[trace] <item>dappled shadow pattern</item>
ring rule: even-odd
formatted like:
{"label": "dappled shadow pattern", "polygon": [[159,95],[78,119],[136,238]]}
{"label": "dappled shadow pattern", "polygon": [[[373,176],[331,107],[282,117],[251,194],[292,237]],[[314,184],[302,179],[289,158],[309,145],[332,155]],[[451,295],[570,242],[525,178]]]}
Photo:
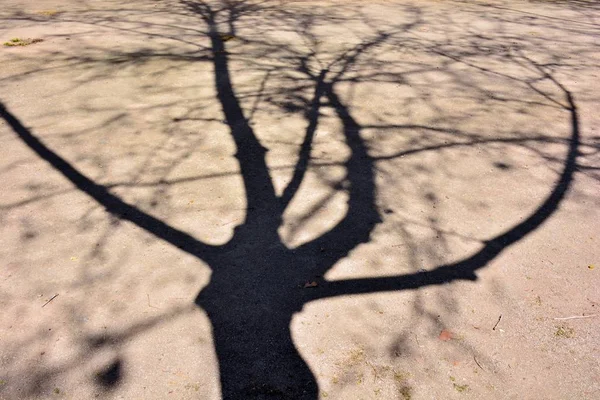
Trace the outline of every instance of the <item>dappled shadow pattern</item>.
{"label": "dappled shadow pattern", "polygon": [[[555,211],[567,193],[576,170],[579,141],[579,124],[576,104],[571,93],[543,67],[528,59],[529,65],[536,69],[541,79],[551,83],[564,95],[559,105],[570,114],[571,135],[561,175],[548,196],[530,215],[508,230],[484,242],[482,248],[467,258],[429,270],[389,277],[328,281],[322,278],[334,265],[362,243],[367,243],[374,228],[382,220],[376,204],[375,159],[370,155],[362,136],[363,127],[338,94],[337,86],[360,57],[389,38],[393,32],[383,32],[361,43],[315,71],[309,67],[312,61],[310,54],[289,60],[312,86],[313,97],[306,110],[307,127],[291,179],[281,195],[277,195],[265,158],[267,149],[259,142],[233,85],[226,38],[236,35],[236,22],[242,15],[255,11],[260,4],[226,0],[217,7],[201,1],[186,1],[187,9],[199,16],[208,29],[217,97],[237,150],[236,154],[244,184],[247,208],[244,222],[236,227],[233,237],[224,245],[209,245],[122,200],[106,187],[95,182],[38,139],[20,120],[2,105],[0,114],[24,143],[79,189],[91,197],[117,218],[129,221],[159,238],[206,262],[213,269],[210,283],[197,295],[196,304],[207,312],[211,322],[219,363],[222,394],[225,399],[256,398],[316,399],[319,395],[316,380],[306,363],[298,353],[290,334],[290,320],[309,302],[335,296],[413,289],[460,280],[476,281],[476,273],[509,246],[517,242],[543,224]],[[345,190],[348,197],[346,215],[331,229],[319,237],[295,248],[286,247],[278,233],[284,212],[298,191],[307,171],[313,141],[321,113],[324,108],[330,108],[341,123],[344,140],[351,153],[344,164],[346,175],[341,190]],[[98,385],[108,387],[117,384],[122,373],[119,361],[97,376]],[[429,146],[409,152],[429,151],[451,146],[465,146],[480,143],[479,142]],[[318,286],[307,290],[301,286],[305,281],[318,282]],[[229,28],[225,33],[217,27],[222,23]],[[507,164],[498,163],[498,168],[507,169]],[[408,24],[397,29],[409,29]]]}

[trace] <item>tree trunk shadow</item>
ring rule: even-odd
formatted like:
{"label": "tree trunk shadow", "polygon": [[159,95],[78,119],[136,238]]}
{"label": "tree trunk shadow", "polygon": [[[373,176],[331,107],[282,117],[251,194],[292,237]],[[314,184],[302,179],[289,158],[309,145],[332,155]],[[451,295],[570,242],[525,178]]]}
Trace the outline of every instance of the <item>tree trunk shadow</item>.
{"label": "tree trunk shadow", "polygon": [[[575,172],[579,141],[579,124],[576,105],[571,93],[551,76],[540,69],[564,94],[567,103],[564,107],[571,115],[571,140],[561,176],[544,202],[521,223],[487,241],[478,252],[456,263],[440,266],[431,271],[383,278],[371,278],[328,282],[324,280],[318,289],[304,289],[301,284],[312,277],[324,275],[333,265],[362,243],[369,242],[372,230],[381,221],[375,201],[374,163],[361,137],[361,126],[336,93],[335,86],[338,76],[328,79],[327,67],[316,76],[304,71],[315,84],[314,97],[299,161],[290,183],[281,196],[277,197],[265,159],[266,149],[262,146],[245,116],[232,83],[226,47],[217,30],[216,14],[206,3],[196,10],[208,25],[213,54],[214,75],[217,97],[237,148],[236,157],[239,163],[244,184],[248,211],[244,222],[237,227],[230,242],[221,246],[208,245],[125,202],[81,173],[72,165],[45,145],[0,103],[0,114],[27,146],[81,190],[118,217],[130,221],[159,238],[206,262],[212,270],[211,282],[198,294],[195,304],[205,310],[211,321],[220,374],[223,399],[264,398],[303,399],[309,400],[318,399],[318,385],[315,377],[296,349],[290,333],[290,321],[308,302],[334,296],[413,289],[460,280],[476,280],[476,271],[484,267],[507,247],[517,242],[544,223],[554,212],[567,194]],[[347,172],[348,196],[347,213],[339,223],[320,237],[296,249],[285,247],[277,233],[284,209],[298,190],[308,164],[312,139],[318,122],[321,97],[326,97],[342,124],[345,141],[352,153],[344,165]],[[349,54],[339,60],[347,68],[359,55]],[[362,43],[357,54],[370,46]],[[299,60],[299,71],[304,60]]]}

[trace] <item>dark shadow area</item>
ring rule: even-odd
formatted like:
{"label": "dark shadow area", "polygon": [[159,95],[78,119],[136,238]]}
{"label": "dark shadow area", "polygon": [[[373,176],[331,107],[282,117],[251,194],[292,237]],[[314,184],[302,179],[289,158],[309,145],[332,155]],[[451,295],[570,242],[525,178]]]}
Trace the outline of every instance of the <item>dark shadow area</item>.
{"label": "dark shadow area", "polygon": [[96,382],[102,389],[106,390],[110,390],[116,387],[120,382],[122,378],[122,366],[120,360],[116,360],[108,366],[96,374]]}
{"label": "dark shadow area", "polygon": [[[243,15],[257,8],[242,1],[224,1],[219,9],[200,1],[183,2],[206,24],[210,40],[216,93],[225,121],[235,145],[246,197],[247,211],[244,222],[237,226],[230,241],[220,246],[209,245],[126,202],[82,173],[79,169],[45,144],[0,102],[0,115],[25,144],[82,192],[88,195],[117,218],[128,221],[157,237],[207,263],[212,269],[211,282],[198,294],[195,304],[207,312],[211,322],[219,365],[222,395],[224,399],[318,399],[319,390],[315,377],[297,350],[290,333],[291,318],[309,302],[337,296],[415,289],[462,280],[476,281],[477,273],[504,250],[540,227],[558,208],[568,192],[576,170],[580,137],[577,107],[571,93],[543,67],[530,60],[530,66],[537,69],[539,75],[562,93],[564,99],[555,101],[570,115],[570,139],[560,175],[546,199],[529,215],[513,227],[484,242],[482,248],[464,259],[429,270],[388,277],[329,281],[322,278],[333,266],[361,244],[368,243],[373,230],[382,220],[377,204],[375,157],[371,156],[363,137],[365,128],[353,115],[352,110],[339,93],[338,87],[360,57],[389,38],[391,33],[383,32],[362,42],[315,72],[307,66],[314,60],[307,56],[287,60],[311,85],[313,96],[306,108],[306,128],[291,179],[281,194],[277,195],[265,158],[268,151],[260,142],[246,114],[234,85],[227,45],[228,37],[237,35],[236,22]],[[335,226],[319,237],[294,249],[286,247],[278,233],[284,211],[298,192],[311,160],[311,151],[322,110],[329,109],[340,122],[345,143],[351,153],[344,164],[346,176],[340,189],[347,193],[347,212]],[[116,361],[97,375],[97,383],[106,389],[118,385],[122,374],[122,362]],[[469,142],[425,146],[408,151],[402,155],[454,146],[466,146],[481,143],[477,138]],[[301,286],[305,281],[317,281],[319,286],[308,290]],[[511,169],[509,163],[497,162],[494,167],[503,170]],[[220,23],[228,27],[228,32],[219,31]]]}

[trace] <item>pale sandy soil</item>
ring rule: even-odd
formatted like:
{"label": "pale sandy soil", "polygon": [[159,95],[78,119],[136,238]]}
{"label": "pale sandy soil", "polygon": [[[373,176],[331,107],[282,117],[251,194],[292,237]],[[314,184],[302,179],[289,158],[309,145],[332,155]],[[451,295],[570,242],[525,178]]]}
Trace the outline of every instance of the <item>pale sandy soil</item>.
{"label": "pale sandy soil", "polygon": [[3,1],[0,10],[0,40],[44,39],[24,47],[0,47],[0,182],[0,399],[520,399],[600,399],[600,8],[587,1],[146,1]]}

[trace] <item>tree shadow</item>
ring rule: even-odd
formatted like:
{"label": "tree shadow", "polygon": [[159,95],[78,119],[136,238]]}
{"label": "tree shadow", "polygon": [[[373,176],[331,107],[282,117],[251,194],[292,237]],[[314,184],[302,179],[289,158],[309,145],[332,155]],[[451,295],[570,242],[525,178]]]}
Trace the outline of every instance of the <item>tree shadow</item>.
{"label": "tree shadow", "polygon": [[[204,1],[183,2],[207,24],[211,47],[216,92],[225,120],[236,146],[236,155],[244,185],[247,209],[244,221],[236,227],[232,239],[221,246],[207,244],[124,201],[84,174],[37,138],[16,116],[0,104],[0,114],[25,144],[80,190],[92,198],[119,219],[129,221],[157,237],[207,263],[212,271],[210,283],[198,294],[195,304],[205,310],[211,321],[216,351],[218,357],[222,395],[224,399],[253,398],[317,399],[319,390],[315,377],[297,350],[290,333],[290,319],[309,302],[336,296],[414,289],[461,280],[473,281],[477,279],[476,273],[508,247],[516,243],[542,225],[557,209],[569,190],[576,169],[580,136],[577,108],[572,94],[543,67],[530,60],[544,80],[551,82],[565,97],[559,105],[570,114],[571,135],[561,174],[547,198],[524,220],[506,231],[484,242],[482,248],[463,260],[438,266],[432,270],[388,277],[328,281],[323,277],[333,266],[361,244],[369,242],[371,234],[381,219],[376,202],[375,158],[370,155],[362,135],[363,125],[353,117],[351,109],[339,96],[337,86],[359,57],[388,38],[391,33],[381,32],[370,40],[362,42],[315,72],[308,65],[315,62],[310,55],[294,58],[295,67],[312,85],[313,97],[306,113],[307,125],[291,180],[281,194],[277,195],[265,158],[268,150],[261,144],[244,112],[233,82],[227,45],[228,37],[236,35],[236,21],[242,14],[256,10],[243,1],[225,1],[216,9]],[[319,237],[296,248],[287,247],[278,233],[284,212],[298,191],[305,177],[321,112],[325,108],[331,109],[341,124],[345,143],[351,152],[344,164],[346,175],[342,186],[348,197],[346,214],[334,227]],[[119,381],[121,366],[118,362],[99,377],[101,384],[109,386]],[[440,149],[447,145],[436,145],[410,151],[415,152]],[[317,287],[304,287],[304,282],[317,282]],[[223,22],[228,28],[227,33],[217,29]]]}

